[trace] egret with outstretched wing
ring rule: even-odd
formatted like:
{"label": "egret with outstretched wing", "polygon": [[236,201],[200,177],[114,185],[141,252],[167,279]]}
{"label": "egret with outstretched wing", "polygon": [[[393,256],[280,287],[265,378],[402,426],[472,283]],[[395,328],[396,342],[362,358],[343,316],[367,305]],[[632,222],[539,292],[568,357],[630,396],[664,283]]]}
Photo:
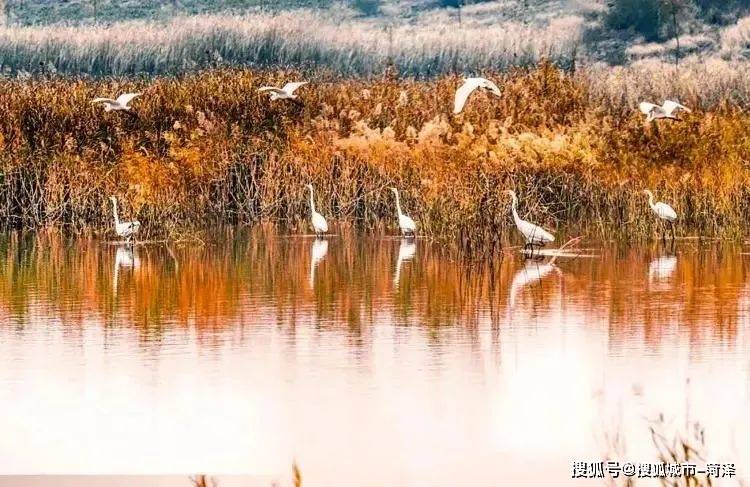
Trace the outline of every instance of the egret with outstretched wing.
{"label": "egret with outstretched wing", "polygon": [[120,95],[117,99],[105,98],[101,97],[93,99],[91,103],[96,104],[100,103],[104,105],[104,109],[106,112],[113,111],[131,111],[132,109],[129,105],[131,101],[137,97],[143,95],[140,93],[126,93]]}
{"label": "egret with outstretched wing", "polygon": [[676,115],[676,113],[681,110],[691,113],[690,109],[679,103],[672,100],[665,100],[662,106],[647,102],[641,102],[639,105],[639,109],[643,114],[647,116],[647,122],[650,122],[656,119],[666,119],[679,120]]}
{"label": "egret with outstretched wing", "polygon": [[281,88],[270,86],[265,86],[258,89],[258,92],[270,92],[270,100],[285,99],[296,99],[299,97],[295,93],[295,91],[309,82],[303,81],[305,82],[292,82],[286,84]]}
{"label": "egret with outstretched wing", "polygon": [[453,113],[456,114],[460,113],[469,97],[474,91],[481,88],[489,91],[499,97],[501,96],[500,90],[495,83],[485,78],[478,77],[480,78],[466,78],[463,85],[457,89],[455,96],[454,107]]}

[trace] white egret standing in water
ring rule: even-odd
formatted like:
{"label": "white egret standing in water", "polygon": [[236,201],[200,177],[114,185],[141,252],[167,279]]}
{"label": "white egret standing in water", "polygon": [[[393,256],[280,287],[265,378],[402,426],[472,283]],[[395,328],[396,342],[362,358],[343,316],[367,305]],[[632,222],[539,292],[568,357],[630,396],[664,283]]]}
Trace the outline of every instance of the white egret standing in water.
{"label": "white egret standing in water", "polygon": [[647,116],[647,122],[650,122],[656,119],[666,119],[679,120],[676,115],[679,110],[683,110],[689,113],[692,111],[683,105],[671,100],[665,100],[662,106],[647,102],[643,102],[639,104],[639,110]]}
{"label": "white egret standing in water", "polygon": [[555,238],[553,235],[541,227],[520,218],[517,211],[518,199],[514,191],[510,190],[504,191],[512,197],[512,214],[518,231],[522,234],[526,241],[524,248],[530,248],[533,250],[534,245],[541,247],[549,243],[554,242]]}
{"label": "white egret standing in water", "polygon": [[141,95],[141,93],[126,93],[121,95],[116,99],[102,97],[96,98],[90,103],[95,104],[100,103],[104,105],[105,112],[114,111],[124,111],[129,112],[133,109],[128,105],[133,99]]}
{"label": "white egret standing in water", "polygon": [[310,199],[311,221],[314,231],[318,237],[319,236],[328,232],[328,225],[326,220],[321,214],[316,211],[315,207],[313,191],[313,187],[310,183],[306,185],[310,192]]}
{"label": "white egret standing in water", "polygon": [[394,192],[396,201],[396,206],[398,218],[399,227],[403,235],[406,236],[414,237],[416,233],[416,224],[413,219],[403,213],[401,209],[399,195],[398,191],[395,187],[389,188]]}
{"label": "white egret standing in water", "polygon": [[140,222],[136,220],[125,222],[121,222],[119,218],[117,200],[115,196],[111,196],[110,199],[113,205],[113,211],[115,230],[117,235],[126,239],[131,244],[133,240],[136,233],[137,234],[140,228]]}
{"label": "white egret standing in water", "polygon": [[456,114],[460,113],[463,109],[468,97],[477,89],[483,88],[500,97],[502,93],[495,83],[485,78],[478,77],[476,78],[466,78],[463,85],[457,89],[455,96],[453,113]]}
{"label": "white egret standing in water", "polygon": [[293,93],[302,86],[309,82],[291,82],[293,83],[288,83],[281,88],[269,86],[265,86],[258,89],[258,92],[269,92],[271,101],[279,99],[287,99],[296,100],[299,96]]}
{"label": "white egret standing in water", "polygon": [[412,260],[415,255],[416,251],[416,244],[413,239],[402,238],[399,249],[394,277],[394,285],[398,285],[400,278],[400,273],[403,262],[407,261]]}
{"label": "white egret standing in water", "polygon": [[[674,223],[677,219],[677,215],[674,209],[666,203],[660,202],[654,203],[654,198],[653,193],[647,189],[643,191],[649,198],[649,205],[658,218],[668,223],[671,230],[672,239],[674,242],[675,236]],[[663,240],[665,237],[664,232],[662,236]]]}

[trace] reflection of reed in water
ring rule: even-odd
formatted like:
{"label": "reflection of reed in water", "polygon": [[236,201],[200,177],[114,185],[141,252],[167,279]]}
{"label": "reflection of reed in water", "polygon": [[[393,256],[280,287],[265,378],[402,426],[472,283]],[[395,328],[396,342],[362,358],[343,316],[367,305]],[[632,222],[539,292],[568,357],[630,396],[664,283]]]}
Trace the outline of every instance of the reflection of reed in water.
{"label": "reflection of reed in water", "polygon": [[400,243],[398,257],[397,255],[396,269],[394,275],[394,285],[397,286],[399,282],[400,278],[401,269],[403,262],[412,260],[414,258],[416,251],[416,242],[412,239],[402,238]]}
{"label": "reflection of reed in water", "polygon": [[[543,286],[545,292],[533,292],[533,315],[565,314],[567,308],[556,305],[562,300],[573,309],[595,315],[609,327],[613,346],[642,331],[647,342],[660,340],[664,323],[678,323],[695,341],[714,336],[729,340],[736,335],[738,318],[749,312],[740,306],[750,262],[723,250],[681,248],[678,273],[672,272],[668,285],[655,296],[649,282],[650,265],[641,249],[604,248],[599,259],[574,259],[564,263],[565,286],[549,285],[555,267],[531,261],[520,271],[514,258],[467,261],[459,253],[449,254],[446,249],[421,242],[417,253],[411,242],[400,242],[397,254],[391,242],[344,236],[331,243],[298,239],[282,237],[271,228],[260,227],[246,232],[234,231],[216,235],[211,245],[151,246],[146,259],[123,248],[113,257],[112,248],[90,239],[69,241],[50,231],[33,235],[10,234],[0,247],[0,305],[18,323],[39,306],[45,314],[66,324],[82,323],[83,316],[111,324],[137,327],[150,333],[162,333],[162,325],[195,326],[199,334],[246,324],[267,323],[269,318],[292,331],[297,323],[313,318],[324,327],[347,327],[352,337],[368,334],[366,326],[379,322],[433,326],[458,325],[470,330],[482,324],[500,325],[508,318],[507,309],[517,306],[522,295],[534,286]],[[123,286],[124,270],[137,267],[139,272],[128,272],[128,286]],[[408,283],[403,271],[409,270]]]}

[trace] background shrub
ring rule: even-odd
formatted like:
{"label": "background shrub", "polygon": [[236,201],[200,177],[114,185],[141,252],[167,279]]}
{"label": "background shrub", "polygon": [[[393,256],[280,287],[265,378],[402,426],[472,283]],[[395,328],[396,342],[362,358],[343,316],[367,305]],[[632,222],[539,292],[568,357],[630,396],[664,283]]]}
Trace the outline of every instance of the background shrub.
{"label": "background shrub", "polygon": [[358,11],[362,14],[366,16],[371,16],[376,15],[380,12],[381,0],[352,0],[351,4],[352,8]]}
{"label": "background shrub", "polygon": [[664,8],[664,2],[661,0],[614,0],[611,4],[606,17],[606,22],[609,27],[615,29],[631,29],[643,35],[646,39],[650,41],[658,39],[663,24],[666,20],[666,12]]}

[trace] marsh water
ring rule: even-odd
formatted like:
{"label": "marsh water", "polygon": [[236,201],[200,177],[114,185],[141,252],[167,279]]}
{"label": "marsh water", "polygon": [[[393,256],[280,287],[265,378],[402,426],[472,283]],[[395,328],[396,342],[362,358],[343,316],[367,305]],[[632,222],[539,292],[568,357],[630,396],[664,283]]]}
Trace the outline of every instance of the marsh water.
{"label": "marsh water", "polygon": [[0,470],[4,473],[129,473],[162,474],[206,471],[223,474],[253,474],[259,486],[287,478],[293,461],[298,464],[306,485],[528,485],[570,483],[572,460],[657,461],[651,427],[667,438],[692,440],[696,423],[705,431],[705,444],[698,446],[707,462],[734,462],[741,477],[750,469],[750,256],[743,245],[687,240],[670,249],[657,242],[638,246],[582,245],[584,257],[525,262],[517,252],[498,253],[494,259],[468,260],[427,241],[352,235],[334,236],[324,240],[260,230],[226,233],[204,245],[149,243],[128,247],[94,239],[71,239],[50,233],[0,236]]}

